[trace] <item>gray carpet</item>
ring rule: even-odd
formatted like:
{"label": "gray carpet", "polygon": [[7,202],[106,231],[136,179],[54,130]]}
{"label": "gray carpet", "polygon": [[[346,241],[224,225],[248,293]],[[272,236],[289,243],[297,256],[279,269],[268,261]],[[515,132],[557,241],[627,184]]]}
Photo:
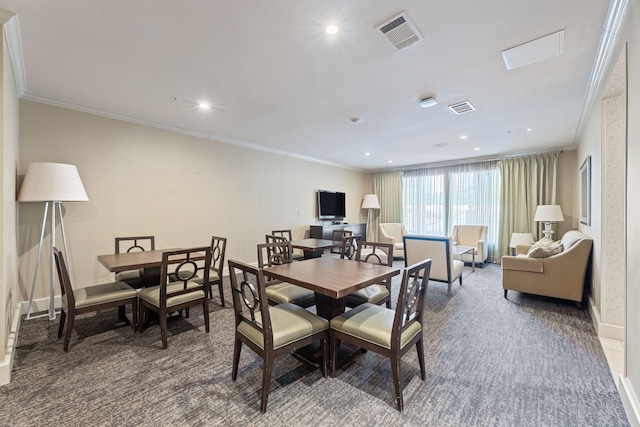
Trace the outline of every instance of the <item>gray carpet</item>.
{"label": "gray carpet", "polygon": [[[261,362],[248,348],[244,347],[237,383],[230,380],[233,342],[233,309],[220,307],[216,300],[211,302],[211,333],[205,335],[201,310],[192,310],[190,318],[170,322],[169,349],[161,350],[159,327],[153,326],[137,335],[126,325],[115,325],[116,309],[78,318],[68,354],[62,353],[62,342],[56,339],[57,323],[44,319],[22,320],[11,384],[0,388],[0,425],[125,426],[333,425],[483,426],[628,426],[624,410],[588,313],[570,303],[511,292],[508,300],[503,299],[499,266],[491,265],[472,274],[467,267],[462,287],[454,284],[451,298],[446,296],[446,285],[432,282],[428,288],[425,338],[427,381],[421,381],[415,352],[408,353],[402,362],[405,406],[403,414],[396,411],[389,361],[371,352],[360,355],[334,378],[323,379],[318,369],[288,355],[276,361],[267,413],[259,415]],[[230,301],[228,282],[226,296]]]}

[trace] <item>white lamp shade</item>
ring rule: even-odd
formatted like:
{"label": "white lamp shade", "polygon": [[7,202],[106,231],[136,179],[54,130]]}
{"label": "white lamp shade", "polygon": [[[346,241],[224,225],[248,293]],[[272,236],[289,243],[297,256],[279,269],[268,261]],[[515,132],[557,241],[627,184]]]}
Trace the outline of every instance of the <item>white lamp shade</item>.
{"label": "white lamp shade", "polygon": [[380,206],[378,198],[376,194],[368,194],[364,196],[363,202],[361,208],[364,209],[380,209]]}
{"label": "white lamp shade", "polygon": [[510,242],[509,247],[514,248],[515,248],[519,245],[528,245],[534,243],[534,238],[532,233],[512,233],[511,241]]}
{"label": "white lamp shade", "polygon": [[60,201],[88,201],[88,197],[83,185],[76,166],[67,164],[55,163],[38,163],[30,163],[18,196],[18,201],[25,202]]}
{"label": "white lamp shade", "polygon": [[534,221],[547,222],[560,222],[564,221],[563,214],[560,205],[538,205],[536,211]]}

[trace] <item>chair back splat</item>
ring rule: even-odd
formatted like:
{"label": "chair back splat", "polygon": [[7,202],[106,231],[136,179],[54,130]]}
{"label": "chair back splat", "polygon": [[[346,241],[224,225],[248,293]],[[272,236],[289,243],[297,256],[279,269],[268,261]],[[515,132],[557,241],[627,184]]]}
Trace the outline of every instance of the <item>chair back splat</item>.
{"label": "chair back splat", "polygon": [[[273,279],[265,279],[266,287],[266,295],[270,304],[292,303],[305,308],[315,305],[315,293],[309,290],[293,284]],[[258,244],[257,246],[259,267],[262,268],[285,264],[293,262],[291,242],[277,236],[266,235],[266,239],[272,243]]]}
{"label": "chair back splat", "polygon": [[172,312],[179,312],[185,309],[188,318],[188,308],[198,304],[202,305],[206,333],[209,333],[209,308],[208,299],[209,277],[211,265],[211,247],[207,246],[167,251],[163,252],[161,270],[161,285],[142,288],[139,293],[139,307],[140,329],[141,333],[148,322],[148,311],[155,311],[158,315],[161,329],[162,347],[167,348],[167,315]]}
{"label": "chair back splat", "polygon": [[211,241],[211,267],[209,275],[209,297],[213,299],[213,293],[212,289],[214,285],[218,286],[219,293],[222,307],[225,307],[225,304],[223,288],[223,271],[226,252],[227,238],[216,236],[212,236]]}
{"label": "chair back splat", "polygon": [[[348,254],[354,249],[349,246],[357,245],[351,259],[360,262],[364,262],[387,266],[391,267],[393,262],[393,252],[394,248],[392,244],[375,242],[358,241],[357,236],[350,236],[343,239],[343,248],[341,257],[348,258]],[[368,286],[353,293],[347,296],[346,303],[348,307],[355,307],[364,303],[369,303],[381,305],[385,303],[388,308],[391,308],[391,279],[387,279],[379,283]]]}
{"label": "chair back splat", "polygon": [[[142,252],[146,250],[155,250],[155,236],[132,236],[128,237],[115,237],[115,254],[134,252]],[[137,270],[123,271],[115,274],[115,280],[124,282],[135,288],[139,288],[143,286],[142,279],[143,269]]]}
{"label": "chair back splat", "polygon": [[331,338],[332,376],[335,376],[337,360],[337,349],[340,342],[346,342],[377,353],[390,359],[397,407],[399,411],[403,411],[404,405],[400,358],[415,346],[418,356],[422,381],[426,379],[423,342],[424,312],[425,295],[429,277],[431,260],[426,259],[403,269],[403,275],[395,310],[368,303],[364,303],[342,314],[331,319]]}
{"label": "chair back splat", "polygon": [[235,322],[235,332],[232,380],[236,381],[242,344],[246,345],[263,359],[263,376],[261,400],[261,413],[266,411],[273,364],[275,358],[317,341],[321,341],[323,355],[321,365],[322,372],[326,378],[327,373],[329,326],[328,321],[295,304],[287,303],[270,306],[267,300],[263,270],[234,260],[228,260],[231,282]]}

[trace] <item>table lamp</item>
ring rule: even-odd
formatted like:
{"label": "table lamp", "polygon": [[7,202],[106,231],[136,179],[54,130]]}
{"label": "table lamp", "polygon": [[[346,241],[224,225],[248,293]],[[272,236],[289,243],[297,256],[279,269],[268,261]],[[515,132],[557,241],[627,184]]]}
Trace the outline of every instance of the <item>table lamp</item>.
{"label": "table lamp", "polygon": [[534,221],[543,222],[546,228],[542,231],[546,239],[553,239],[553,234],[555,233],[552,229],[552,222],[560,222],[564,221],[563,214],[560,205],[538,205],[535,214]]}
{"label": "table lamp", "polygon": [[362,209],[368,209],[367,224],[367,241],[374,241],[373,224],[373,215],[372,210],[379,210],[380,206],[378,198],[376,194],[365,194],[361,208]]}
{"label": "table lamp", "polygon": [[28,319],[42,316],[31,316],[34,293],[39,267],[48,213],[50,209],[51,247],[50,296],[48,316],[50,320],[54,320],[56,316],[54,304],[56,267],[52,249],[55,245],[56,225],[56,209],[58,213],[65,258],[70,269],[61,205],[63,201],[88,201],[88,197],[81,180],[76,166],[67,164],[55,163],[30,163],[18,196],[18,202],[45,202],[45,205],[36,264],[26,318]]}
{"label": "table lamp", "polygon": [[513,233],[510,242],[509,247],[515,250],[518,245],[529,245],[534,243],[535,239],[532,233]]}

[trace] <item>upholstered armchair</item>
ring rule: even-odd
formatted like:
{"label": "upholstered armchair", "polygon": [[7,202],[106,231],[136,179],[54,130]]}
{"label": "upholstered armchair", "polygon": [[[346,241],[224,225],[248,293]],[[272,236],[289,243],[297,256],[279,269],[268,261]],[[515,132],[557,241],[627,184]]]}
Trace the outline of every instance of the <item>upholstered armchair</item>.
{"label": "upholstered armchair", "polygon": [[426,259],[432,259],[429,280],[434,281],[448,283],[447,294],[450,297],[452,284],[457,279],[462,287],[462,276],[464,268],[464,263],[454,258],[452,251],[452,237],[414,235],[408,235],[404,237],[405,255],[405,266],[411,265]]}
{"label": "upholstered armchair", "polygon": [[379,232],[378,241],[381,243],[393,244],[394,248],[394,253],[396,257],[402,257],[404,254],[404,249],[403,236],[408,234],[403,224],[399,223],[379,223]]}
{"label": "upholstered armchair", "polygon": [[562,244],[562,252],[551,255],[550,251],[547,257],[543,254],[534,254],[529,245],[517,245],[517,256],[502,256],[502,280],[505,299],[509,290],[513,290],[526,293],[569,300],[579,303],[583,301],[586,274],[591,256],[592,239],[578,230],[572,230],[565,233],[561,240]]}
{"label": "upholstered armchair", "polygon": [[[483,266],[488,256],[487,243],[487,225],[454,225],[453,228],[451,238],[456,245],[474,247],[475,249],[475,262],[477,266]],[[473,263],[473,255],[469,253],[460,256],[460,260],[466,263]]]}

